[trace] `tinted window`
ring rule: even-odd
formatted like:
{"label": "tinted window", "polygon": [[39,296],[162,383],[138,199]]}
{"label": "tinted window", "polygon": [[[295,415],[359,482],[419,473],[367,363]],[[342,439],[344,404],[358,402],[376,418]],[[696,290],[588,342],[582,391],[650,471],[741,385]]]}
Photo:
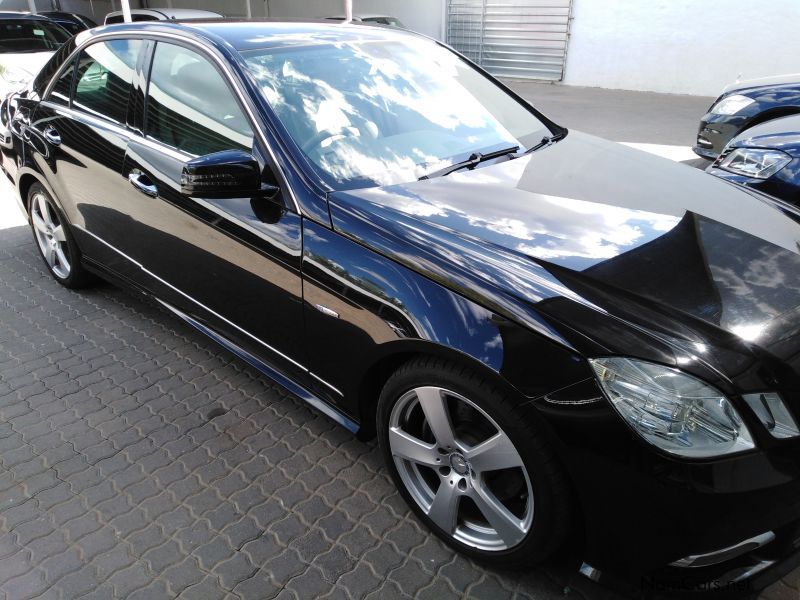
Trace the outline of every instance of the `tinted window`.
{"label": "tinted window", "polygon": [[253,133],[232,92],[221,75],[207,59],[190,50],[172,44],[158,43],[155,51],[148,90],[146,132],[149,137],[193,155],[203,155],[223,150],[238,149],[251,150]]}
{"label": "tinted window", "polygon": [[68,105],[72,87],[74,68],[74,63],[72,63],[59,77],[53,86],[47,100],[60,104]]}
{"label": "tinted window", "polygon": [[78,23],[70,21],[63,20],[58,22],[59,25],[66,30],[72,35],[74,35],[86,29],[87,28]]}
{"label": "tinted window", "polygon": [[125,123],[129,96],[137,57],[142,42],[138,40],[112,40],[91,45],[81,53],[78,61],[77,76],[73,103],[73,107],[107,118],[119,123]]}
{"label": "tinted window", "polygon": [[10,19],[8,20],[0,20],[0,53],[21,53],[54,51],[70,38],[71,34],[57,24],[44,20]]}

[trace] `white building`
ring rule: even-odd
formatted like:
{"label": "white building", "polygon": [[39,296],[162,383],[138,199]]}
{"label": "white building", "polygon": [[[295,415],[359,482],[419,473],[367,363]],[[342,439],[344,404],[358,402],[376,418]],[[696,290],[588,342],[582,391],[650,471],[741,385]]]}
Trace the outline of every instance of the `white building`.
{"label": "white building", "polygon": [[[800,0],[772,0],[768,3],[744,0],[516,0],[353,0],[355,14],[384,14],[396,16],[410,28],[449,43],[498,75],[560,81],[573,85],[713,96],[735,79],[800,72]],[[214,10],[228,16],[319,17],[342,14],[342,0],[131,0],[131,6],[168,6]],[[40,11],[55,6],[101,19],[105,13],[119,8],[119,0],[34,0]],[[30,0],[0,0],[0,10],[26,10]]]}

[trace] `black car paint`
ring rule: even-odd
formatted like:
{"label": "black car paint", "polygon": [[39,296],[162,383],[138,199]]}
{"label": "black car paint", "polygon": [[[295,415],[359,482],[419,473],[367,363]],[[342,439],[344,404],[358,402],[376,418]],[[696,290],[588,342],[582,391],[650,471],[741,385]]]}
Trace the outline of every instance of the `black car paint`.
{"label": "black car paint", "polygon": [[[731,140],[721,155],[706,171],[732,182],[752,188],[781,199],[796,206],[800,206],[800,114],[772,120],[750,128],[742,132]],[[789,155],[793,160],[768,179],[753,178],[738,174],[719,168],[720,163],[734,148],[759,148],[779,150]]]}
{"label": "black car paint", "polygon": [[[721,94],[709,108],[709,112],[703,116],[699,125],[697,142],[693,149],[699,156],[712,160],[716,159],[730,140],[746,129],[763,122],[794,114],[800,113],[800,82],[788,84],[772,84],[732,89]],[[732,115],[718,115],[710,112],[714,105],[731,95],[741,95],[753,99],[753,103]]]}
{"label": "black car paint", "polygon": [[[576,132],[528,156],[437,179],[381,188],[328,193],[306,168],[247,74],[236,49],[251,43],[253,28],[306,28],[310,34],[342,29],[341,25],[206,23],[187,25],[157,23],[101,28],[77,38],[80,45],[104,35],[185,42],[225,63],[272,152],[258,142],[256,154],[267,178],[285,192],[276,202],[264,199],[211,200],[182,197],[174,181],[181,163],[140,140],[143,69],[131,97],[127,127],[110,129],[98,120],[41,101],[41,94],[69,52],[61,50],[18,102],[30,119],[30,141],[22,150],[23,165],[15,176],[21,197],[35,180],[46,186],[74,225],[89,268],[157,297],[168,308],[266,372],[273,368],[293,390],[345,425],[369,435],[380,385],[392,367],[417,354],[444,356],[488,375],[537,412],[571,477],[583,517],[585,561],[600,569],[630,577],[675,574],[665,565],[688,554],[714,550],[771,529],[779,533],[777,574],[794,560],[800,497],[799,442],[773,440],[738,397],[745,391],[779,390],[800,416],[800,291],[790,283],[739,295],[737,283],[748,283],[759,259],[774,257],[774,272],[794,282],[800,269],[797,216],[764,198],[687,168]],[[634,356],[687,370],[718,387],[730,396],[757,440],[757,451],[715,460],[681,461],[653,449],[629,430],[602,395],[585,358],[611,354]],[[145,198],[124,181],[136,167],[158,186],[159,198]],[[63,145],[51,148],[35,134],[48,122],[60,130]],[[759,343],[745,341],[734,329],[764,324]],[[720,575],[725,566],[692,571],[697,581]],[[573,248],[569,242],[586,238],[597,252]],[[103,185],[107,194],[85,193]],[[730,244],[740,251],[727,257]]]}

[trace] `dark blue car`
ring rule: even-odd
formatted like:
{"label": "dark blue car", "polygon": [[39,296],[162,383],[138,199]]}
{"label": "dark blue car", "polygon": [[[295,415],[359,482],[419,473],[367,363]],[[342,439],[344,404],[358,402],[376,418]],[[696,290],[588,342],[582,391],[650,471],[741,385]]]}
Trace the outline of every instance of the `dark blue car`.
{"label": "dark blue car", "polygon": [[717,176],[764,192],[796,205],[800,203],[800,114],[768,121],[747,129],[731,140],[708,171]]}
{"label": "dark blue car", "polygon": [[717,158],[729,141],[743,131],[759,124],[786,116],[800,113],[800,74],[791,74],[737,82],[726,87],[709,109],[700,122],[696,144],[693,149],[699,156],[713,160]]}

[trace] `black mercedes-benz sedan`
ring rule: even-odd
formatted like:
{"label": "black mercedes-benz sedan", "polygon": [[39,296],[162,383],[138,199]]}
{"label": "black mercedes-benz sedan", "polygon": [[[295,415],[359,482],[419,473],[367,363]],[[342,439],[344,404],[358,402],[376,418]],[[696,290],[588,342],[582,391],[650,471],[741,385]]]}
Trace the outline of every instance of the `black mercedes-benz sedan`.
{"label": "black mercedes-benz sedan", "polygon": [[683,590],[754,590],[797,565],[800,530],[800,229],[795,209],[702,172],[556,125],[486,73],[442,44],[409,32],[354,24],[219,21],[105,26],[79,35],[61,49],[27,91],[12,100],[11,128],[21,141],[13,177],[43,259],[56,281],[72,289],[87,285],[98,275],[141,291],[353,432],[379,440],[387,468],[410,507],[436,534],[463,553],[500,566],[523,567],[552,555],[568,540],[581,556],[581,572],[600,581],[634,581]]}
{"label": "black mercedes-benz sedan", "polygon": [[779,118],[800,113],[800,74],[791,74],[746,80],[733,83],[727,86],[701,119],[695,145],[693,149],[696,154],[704,158],[715,160],[731,140],[747,129]]}

